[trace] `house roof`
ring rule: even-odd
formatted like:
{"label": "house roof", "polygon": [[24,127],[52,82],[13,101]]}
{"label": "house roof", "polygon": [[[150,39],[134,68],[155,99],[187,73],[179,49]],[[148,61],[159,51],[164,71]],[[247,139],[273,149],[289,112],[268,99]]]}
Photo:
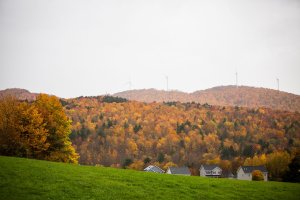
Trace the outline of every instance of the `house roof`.
{"label": "house roof", "polygon": [[266,166],[241,166],[241,167],[245,174],[246,173],[251,173],[255,170],[260,170],[262,172],[266,173],[268,172],[266,168],[264,167]]}
{"label": "house roof", "polygon": [[191,173],[188,167],[169,167],[171,174],[183,174],[190,175]]}
{"label": "house roof", "polygon": [[165,171],[160,168],[154,165],[150,165],[143,170],[145,171],[152,172],[161,173],[165,173],[163,172]]}
{"label": "house roof", "polygon": [[222,176],[225,177],[229,177],[227,178],[231,177],[233,177],[235,176],[231,173],[233,172],[223,171],[222,172]]}
{"label": "house roof", "polygon": [[221,168],[217,165],[202,165],[205,171],[206,170],[212,170],[216,168],[217,167]]}

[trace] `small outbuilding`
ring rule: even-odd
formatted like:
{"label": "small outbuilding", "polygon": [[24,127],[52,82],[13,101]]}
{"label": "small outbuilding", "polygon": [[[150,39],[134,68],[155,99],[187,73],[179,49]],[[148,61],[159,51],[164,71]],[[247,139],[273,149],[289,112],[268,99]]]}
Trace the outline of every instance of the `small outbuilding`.
{"label": "small outbuilding", "polygon": [[188,167],[169,167],[166,172],[166,174],[182,175],[187,176],[191,176],[191,173]]}

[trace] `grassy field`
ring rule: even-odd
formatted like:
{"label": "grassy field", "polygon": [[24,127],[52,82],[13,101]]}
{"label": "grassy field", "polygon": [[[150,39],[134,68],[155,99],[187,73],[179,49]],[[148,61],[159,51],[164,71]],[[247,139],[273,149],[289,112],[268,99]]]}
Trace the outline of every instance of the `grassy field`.
{"label": "grassy field", "polygon": [[37,199],[136,199],[199,199],[207,200],[212,199],[253,199],[257,200],[262,199],[282,199],[286,200],[291,199],[299,199],[300,195],[300,184],[273,182],[256,182],[221,179],[215,179],[196,177],[189,177],[141,172],[100,167],[86,166],[58,163],[43,161],[0,156],[0,199],[28,199],[32,200]]}

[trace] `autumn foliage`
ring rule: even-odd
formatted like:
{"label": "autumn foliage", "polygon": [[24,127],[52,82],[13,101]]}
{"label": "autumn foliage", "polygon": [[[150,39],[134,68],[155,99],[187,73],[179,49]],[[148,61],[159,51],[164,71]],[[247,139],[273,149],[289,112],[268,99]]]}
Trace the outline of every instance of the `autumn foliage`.
{"label": "autumn foliage", "polygon": [[12,97],[5,97],[0,100],[0,154],[3,155],[42,159],[53,161],[59,161],[64,162],[77,163],[78,156],[71,144],[69,137],[71,124],[64,112],[63,108],[57,97],[42,94],[38,96],[36,101],[31,103],[18,101]]}
{"label": "autumn foliage", "polygon": [[140,169],[149,164],[154,164],[164,169],[172,163],[178,166],[189,166],[197,168],[204,163],[215,163],[222,164],[229,171],[235,172],[238,167],[242,165],[247,158],[261,157],[262,162],[266,162],[266,156],[277,151],[287,151],[291,154],[300,148],[300,114],[286,111],[276,111],[264,108],[253,109],[238,107],[227,107],[213,106],[206,104],[169,102],[165,103],[144,103],[131,101],[118,103],[112,100],[108,103],[103,101],[103,97],[83,97],[79,98],[63,100],[67,114],[72,120],[72,132],[70,136],[75,147],[80,156],[79,163],[93,165],[99,164],[105,166],[122,167]]}
{"label": "autumn foliage", "polygon": [[263,181],[264,179],[263,173],[259,170],[254,170],[252,173],[252,180],[257,181]]}
{"label": "autumn foliage", "polygon": [[49,134],[47,129],[45,127],[45,123],[38,109],[35,105],[30,105],[24,102],[21,103],[10,97],[8,97],[0,101],[0,151],[1,155],[5,155],[25,157],[34,158],[43,158],[43,152],[47,150],[50,144],[46,141]]}

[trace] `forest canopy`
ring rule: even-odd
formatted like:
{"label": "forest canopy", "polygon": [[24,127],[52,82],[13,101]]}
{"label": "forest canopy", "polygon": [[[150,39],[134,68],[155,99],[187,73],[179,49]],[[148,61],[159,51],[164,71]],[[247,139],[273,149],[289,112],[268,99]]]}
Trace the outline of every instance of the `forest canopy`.
{"label": "forest canopy", "polygon": [[[72,141],[80,157],[79,162],[83,164],[131,168],[140,170],[150,163],[155,164],[165,169],[169,166],[187,166],[197,169],[201,164],[218,163],[227,170],[235,172],[237,168],[245,162],[249,162],[257,157],[261,158],[265,157],[265,161],[258,163],[267,165],[281,154],[288,155],[288,160],[283,171],[299,149],[300,145],[300,114],[296,112],[278,111],[265,108],[252,108],[212,106],[207,104],[170,102],[162,103],[145,103],[137,102],[105,103],[101,97],[93,98],[85,98],[67,99],[66,113],[72,120]],[[272,176],[277,179],[283,176],[283,173],[277,173]]]}

